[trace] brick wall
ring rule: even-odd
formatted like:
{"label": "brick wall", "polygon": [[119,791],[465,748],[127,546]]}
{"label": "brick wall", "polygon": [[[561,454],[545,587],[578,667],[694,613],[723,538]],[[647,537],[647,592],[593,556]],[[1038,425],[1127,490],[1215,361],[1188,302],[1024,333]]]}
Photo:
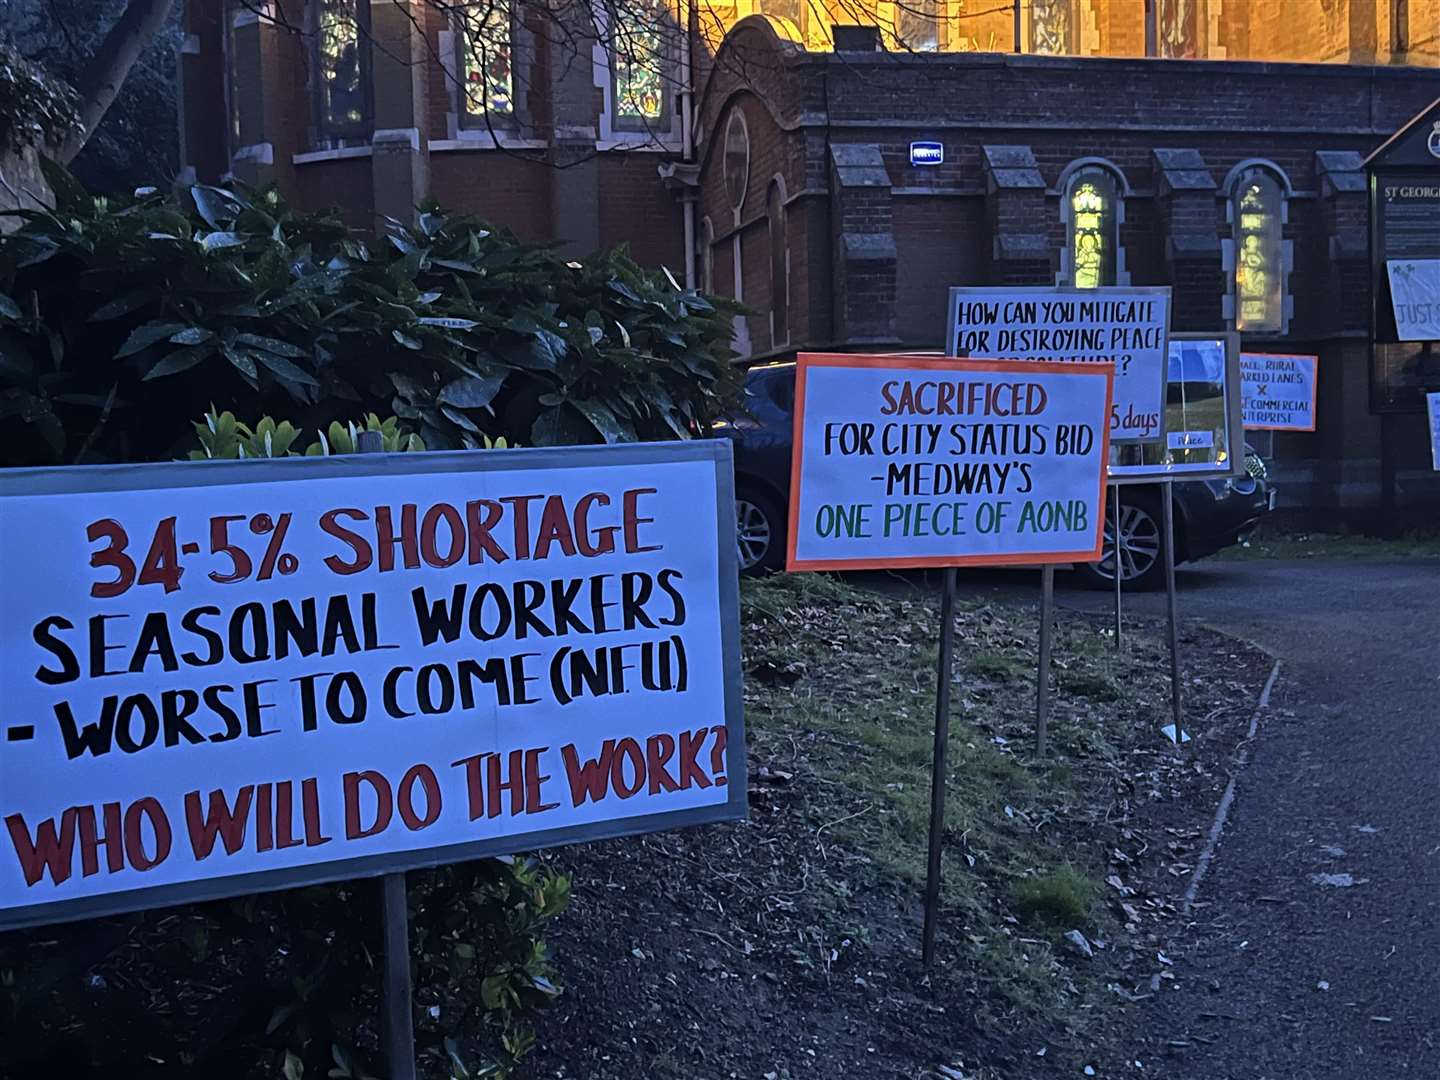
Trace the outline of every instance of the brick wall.
{"label": "brick wall", "polygon": [[552,224],[549,178],[552,169],[536,156],[489,150],[451,151],[432,153],[430,166],[432,196],[444,206],[507,226],[523,240],[531,242],[549,242],[555,239]]}

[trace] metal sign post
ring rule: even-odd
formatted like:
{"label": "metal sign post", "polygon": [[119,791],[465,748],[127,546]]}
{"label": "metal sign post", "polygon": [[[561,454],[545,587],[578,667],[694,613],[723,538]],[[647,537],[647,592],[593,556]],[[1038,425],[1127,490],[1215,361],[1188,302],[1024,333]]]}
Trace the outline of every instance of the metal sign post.
{"label": "metal sign post", "polygon": [[1054,579],[1054,566],[1047,565],[1042,568],[1042,578],[1037,685],[1037,707],[1036,752],[1038,758],[1046,755],[1049,711]]}
{"label": "metal sign post", "polygon": [[[387,1061],[389,1080],[417,1080],[414,1045],[411,974],[408,932],[408,901],[405,871],[384,874],[380,880],[383,941],[382,1003],[381,1008],[381,1038]],[[365,431],[357,433],[356,453],[377,453],[383,451],[383,437],[379,431]]]}
{"label": "metal sign post", "polygon": [[1117,483],[1111,485],[1111,494],[1113,505],[1113,558],[1114,592],[1115,642],[1117,651],[1121,648],[1122,638],[1122,573],[1121,550],[1121,511],[1120,498],[1121,486]]}
{"label": "metal sign post", "polygon": [[1162,497],[1163,540],[1167,594],[1168,630],[1171,675],[1173,738],[1178,748],[1184,742],[1177,622],[1174,544],[1173,480],[1167,478],[1164,483]]}
{"label": "metal sign post", "polygon": [[929,844],[922,944],[923,965],[928,968],[932,964],[940,892],[942,840],[943,836],[949,728],[949,710],[952,675],[953,634],[956,569],[952,566],[944,568],[936,696]]}

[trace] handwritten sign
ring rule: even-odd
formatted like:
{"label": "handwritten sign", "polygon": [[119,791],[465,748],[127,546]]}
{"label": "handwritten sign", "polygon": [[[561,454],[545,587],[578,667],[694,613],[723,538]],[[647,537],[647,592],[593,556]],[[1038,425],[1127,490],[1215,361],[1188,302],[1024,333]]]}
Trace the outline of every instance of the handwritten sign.
{"label": "handwritten sign", "polygon": [[1116,443],[1163,442],[1164,411],[1170,302],[1169,287],[1039,288],[962,288],[951,289],[948,350],[951,355],[1040,361],[1114,364],[1114,396],[1109,434]]}
{"label": "handwritten sign", "polygon": [[1440,392],[1431,392],[1426,394],[1427,410],[1432,450],[1432,466],[1434,470],[1440,471]]}
{"label": "handwritten sign", "polygon": [[1113,369],[1110,364],[1078,365],[906,357],[802,354],[798,362],[788,561],[791,570],[974,565],[1090,561],[1100,558],[1103,499]]}
{"label": "handwritten sign", "polygon": [[0,928],[377,873],[745,815],[731,455],[727,443],[700,443],[0,472],[0,729]]}
{"label": "handwritten sign", "polygon": [[1243,420],[1244,428],[1252,430],[1315,431],[1316,376],[1318,360],[1317,356],[1242,353],[1240,359]]}
{"label": "handwritten sign", "polygon": [[1390,259],[1386,263],[1398,341],[1429,341],[1440,340],[1440,259]]}

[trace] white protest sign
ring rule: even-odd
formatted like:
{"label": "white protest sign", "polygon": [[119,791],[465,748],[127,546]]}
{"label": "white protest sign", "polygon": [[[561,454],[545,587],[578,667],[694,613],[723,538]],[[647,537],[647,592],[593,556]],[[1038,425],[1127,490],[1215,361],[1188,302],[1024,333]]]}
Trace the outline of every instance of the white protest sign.
{"label": "white protest sign", "polygon": [[1316,379],[1318,357],[1309,355],[1282,355],[1242,353],[1240,357],[1243,426],[1250,430],[1315,431]]}
{"label": "white protest sign", "polygon": [[1432,450],[1432,468],[1440,471],[1440,392],[1431,392],[1426,394],[1427,409]]}
{"label": "white protest sign", "polygon": [[1398,341],[1429,341],[1440,340],[1440,259],[1394,259],[1386,261]]}
{"label": "white protest sign", "polygon": [[1110,435],[1113,442],[1163,442],[1164,411],[1170,307],[1170,287],[1119,287],[1080,289],[1069,287],[951,288],[947,352],[957,356],[1063,362],[1114,363],[1115,372]]}
{"label": "white protest sign", "polygon": [[788,560],[791,570],[1047,563],[1097,560],[1100,556],[1112,367],[911,357],[801,354],[798,361]]}
{"label": "white protest sign", "polygon": [[0,729],[0,928],[341,878],[745,815],[732,473],[728,443],[698,443],[0,472]]}

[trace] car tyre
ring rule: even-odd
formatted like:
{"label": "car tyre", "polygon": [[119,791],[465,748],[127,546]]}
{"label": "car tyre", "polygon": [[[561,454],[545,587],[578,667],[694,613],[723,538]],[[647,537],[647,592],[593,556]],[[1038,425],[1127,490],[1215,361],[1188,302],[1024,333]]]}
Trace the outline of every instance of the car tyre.
{"label": "car tyre", "polygon": [[[1164,587],[1164,564],[1162,514],[1159,497],[1153,493],[1127,489],[1121,500],[1120,516],[1122,587],[1142,591],[1152,591]],[[1099,562],[1077,566],[1077,572],[1081,583],[1090,588],[1113,590],[1115,561],[1114,510],[1107,504],[1104,527],[1103,557]]]}
{"label": "car tyre", "polygon": [[753,576],[779,571],[785,567],[787,514],[779,501],[768,493],[751,487],[742,487],[737,491],[736,506],[737,543],[739,550],[740,573]]}

